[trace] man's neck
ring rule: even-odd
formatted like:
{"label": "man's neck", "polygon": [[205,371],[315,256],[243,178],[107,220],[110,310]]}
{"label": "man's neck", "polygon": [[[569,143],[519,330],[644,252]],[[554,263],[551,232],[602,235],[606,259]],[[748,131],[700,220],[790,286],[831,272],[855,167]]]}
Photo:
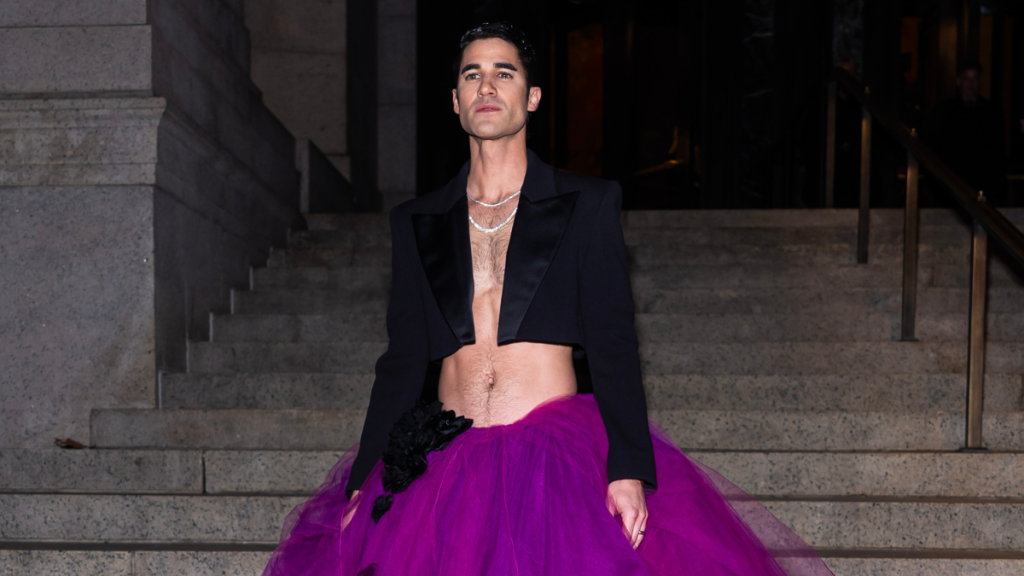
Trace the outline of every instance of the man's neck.
{"label": "man's neck", "polygon": [[473,197],[484,202],[495,203],[520,189],[525,178],[528,161],[524,132],[520,132],[510,137],[493,140],[483,140],[470,136],[470,170],[467,180],[467,189]]}

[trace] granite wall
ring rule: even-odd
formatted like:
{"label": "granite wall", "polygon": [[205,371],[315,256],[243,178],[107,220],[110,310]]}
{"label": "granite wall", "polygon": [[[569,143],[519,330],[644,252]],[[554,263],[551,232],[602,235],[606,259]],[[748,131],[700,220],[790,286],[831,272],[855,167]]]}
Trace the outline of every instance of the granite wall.
{"label": "granite wall", "polygon": [[245,23],[250,33],[252,48],[252,79],[262,91],[268,108],[286,125],[295,137],[312,140],[346,178],[351,178],[349,162],[346,126],[346,0],[320,0],[297,2],[293,0],[244,0]]}
{"label": "granite wall", "polygon": [[0,340],[0,441],[7,446],[42,446],[57,436],[88,442],[88,412],[94,408],[154,406],[159,372],[187,370],[187,339],[207,338],[209,312],[227,311],[230,288],[247,286],[250,266],[264,262],[271,246],[283,243],[289,227],[301,227],[293,137],[262,103],[262,94],[249,79],[249,38],[242,19],[241,0],[102,0],[71,6],[57,0],[12,0],[0,13],[0,172]]}
{"label": "granite wall", "polygon": [[385,210],[415,195],[416,191],[416,16],[417,0],[378,0],[377,39],[377,103],[377,156],[377,182]]}

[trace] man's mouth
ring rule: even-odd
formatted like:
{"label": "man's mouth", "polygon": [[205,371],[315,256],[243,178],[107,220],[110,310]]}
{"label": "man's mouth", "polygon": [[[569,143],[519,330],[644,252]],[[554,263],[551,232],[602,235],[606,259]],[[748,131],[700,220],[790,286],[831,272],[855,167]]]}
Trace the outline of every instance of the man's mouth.
{"label": "man's mouth", "polygon": [[484,104],[477,107],[475,111],[478,113],[485,113],[496,112],[500,110],[499,107],[492,104]]}

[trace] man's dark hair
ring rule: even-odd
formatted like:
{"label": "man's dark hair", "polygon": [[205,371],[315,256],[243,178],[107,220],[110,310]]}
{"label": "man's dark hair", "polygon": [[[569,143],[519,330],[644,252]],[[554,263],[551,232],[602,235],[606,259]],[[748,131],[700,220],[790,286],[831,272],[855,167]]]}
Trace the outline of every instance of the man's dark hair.
{"label": "man's dark hair", "polygon": [[453,78],[456,86],[461,72],[459,68],[465,48],[471,43],[477,40],[496,38],[506,41],[516,47],[519,59],[524,69],[522,72],[528,88],[535,85],[537,78],[536,59],[536,51],[524,32],[512,24],[504,22],[484,23],[466,31],[461,38],[459,46],[460,50],[453,63]]}
{"label": "man's dark hair", "polygon": [[983,73],[983,68],[980,62],[976,60],[964,60],[959,62],[956,71],[956,75],[958,78],[963,71],[972,69],[977,71],[979,75]]}

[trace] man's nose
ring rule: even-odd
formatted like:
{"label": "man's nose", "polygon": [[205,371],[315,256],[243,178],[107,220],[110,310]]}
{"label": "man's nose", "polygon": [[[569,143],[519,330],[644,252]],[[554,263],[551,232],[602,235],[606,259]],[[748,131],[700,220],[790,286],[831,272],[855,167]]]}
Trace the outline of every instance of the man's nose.
{"label": "man's nose", "polygon": [[480,82],[478,90],[478,94],[482,96],[489,95],[493,95],[495,92],[495,88],[494,84],[492,80],[489,76],[485,76]]}

